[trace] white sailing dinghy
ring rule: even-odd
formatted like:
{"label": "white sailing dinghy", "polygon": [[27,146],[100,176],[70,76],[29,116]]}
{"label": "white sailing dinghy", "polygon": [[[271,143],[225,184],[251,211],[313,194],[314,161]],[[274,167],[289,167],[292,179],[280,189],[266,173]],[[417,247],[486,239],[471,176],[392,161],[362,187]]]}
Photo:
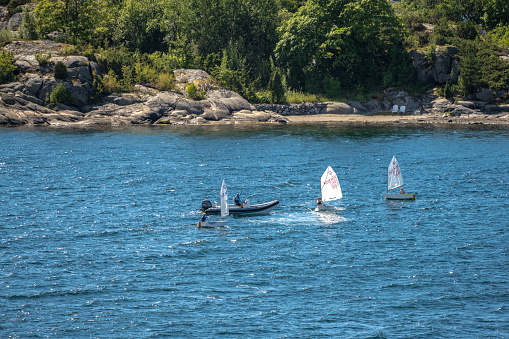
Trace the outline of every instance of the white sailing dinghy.
{"label": "white sailing dinghy", "polygon": [[332,201],[337,200],[343,198],[341,188],[336,174],[332,168],[329,165],[323,174],[320,181],[321,185],[321,204],[317,204],[315,211],[327,211],[334,210],[334,206],[330,205],[324,205],[323,202]]}
{"label": "white sailing dinghy", "polygon": [[226,226],[226,221],[223,221],[222,218],[227,216],[229,215],[228,198],[227,190],[226,185],[224,179],[223,180],[222,185],[220,191],[220,203],[221,215],[221,220],[219,221],[199,221],[197,224],[198,228],[209,228],[222,227]]}
{"label": "white sailing dinghy", "polygon": [[387,193],[383,195],[386,199],[393,200],[415,200],[415,194],[399,193],[388,193],[392,190],[403,186],[404,185],[402,176],[398,161],[394,155],[388,167],[387,174]]}

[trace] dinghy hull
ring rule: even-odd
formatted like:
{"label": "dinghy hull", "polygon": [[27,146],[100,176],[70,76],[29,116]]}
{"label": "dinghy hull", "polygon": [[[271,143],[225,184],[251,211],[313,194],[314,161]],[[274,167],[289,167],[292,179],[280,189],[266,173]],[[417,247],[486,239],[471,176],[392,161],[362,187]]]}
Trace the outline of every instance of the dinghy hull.
{"label": "dinghy hull", "polygon": [[388,200],[414,200],[416,199],[415,194],[392,194],[386,193],[388,194],[384,194],[384,198]]}
{"label": "dinghy hull", "polygon": [[335,209],[335,207],[331,205],[320,205],[316,207],[315,211],[334,211]]}
{"label": "dinghy hull", "polygon": [[[234,205],[229,205],[229,215],[248,215],[265,214],[269,214],[272,210],[280,202],[277,200],[269,202],[260,204],[251,205],[248,207],[241,207]],[[216,207],[211,207],[203,211],[206,215],[215,215],[220,213],[220,208]]]}
{"label": "dinghy hull", "polygon": [[222,227],[226,226],[226,221],[214,221],[216,222],[208,221],[201,221],[197,223],[197,227],[200,228],[211,228]]}

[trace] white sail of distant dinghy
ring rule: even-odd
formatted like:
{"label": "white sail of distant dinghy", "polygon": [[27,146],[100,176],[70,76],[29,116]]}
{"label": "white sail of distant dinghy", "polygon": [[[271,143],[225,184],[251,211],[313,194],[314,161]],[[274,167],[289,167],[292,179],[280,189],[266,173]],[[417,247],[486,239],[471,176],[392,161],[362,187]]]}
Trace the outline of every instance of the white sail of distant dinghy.
{"label": "white sail of distant dinghy", "polygon": [[227,188],[224,179],[223,180],[220,192],[220,203],[221,215],[221,219],[229,215],[229,210],[228,199]]}
{"label": "white sail of distant dinghy", "polygon": [[321,187],[321,204],[317,204],[315,211],[322,211],[333,210],[335,206],[329,205],[324,205],[323,202],[332,201],[337,200],[343,198],[340,184],[336,174],[332,168],[329,165],[323,174],[320,181]]}
{"label": "white sail of distant dinghy", "polygon": [[403,192],[399,193],[388,193],[392,190],[403,186],[404,184],[402,175],[399,164],[395,156],[394,155],[388,167],[387,172],[387,193],[383,195],[386,199],[393,200],[415,200],[415,194],[408,194]]}
{"label": "white sail of distant dinghy", "polygon": [[200,228],[210,228],[221,227],[226,226],[226,221],[223,221],[222,218],[228,216],[229,214],[228,198],[227,189],[224,179],[223,180],[220,191],[220,203],[221,217],[221,221],[202,221],[198,222],[197,226]]}

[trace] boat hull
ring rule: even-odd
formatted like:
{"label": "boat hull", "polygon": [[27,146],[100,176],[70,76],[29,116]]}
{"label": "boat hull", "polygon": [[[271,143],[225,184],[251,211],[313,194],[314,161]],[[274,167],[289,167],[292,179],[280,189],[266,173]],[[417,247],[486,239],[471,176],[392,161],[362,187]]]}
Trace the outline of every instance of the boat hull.
{"label": "boat hull", "polygon": [[222,227],[226,226],[226,221],[201,221],[197,223],[197,227],[200,228],[211,228]]}
{"label": "boat hull", "polygon": [[335,207],[331,205],[318,205],[315,210],[316,211],[334,211],[335,209]]}
{"label": "boat hull", "polygon": [[[280,202],[277,200],[265,203],[252,205],[248,207],[240,207],[236,205],[229,205],[229,215],[248,215],[265,214],[269,214],[272,210]],[[209,215],[215,215],[220,214],[220,207],[210,207],[203,212]]]}
{"label": "boat hull", "polygon": [[386,193],[388,194],[384,194],[384,198],[388,200],[415,200],[415,194],[394,194]]}

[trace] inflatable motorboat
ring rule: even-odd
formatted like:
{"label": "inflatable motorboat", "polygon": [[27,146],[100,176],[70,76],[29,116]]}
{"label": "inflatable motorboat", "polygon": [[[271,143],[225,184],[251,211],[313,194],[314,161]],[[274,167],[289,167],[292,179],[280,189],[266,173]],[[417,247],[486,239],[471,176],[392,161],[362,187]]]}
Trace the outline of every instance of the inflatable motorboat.
{"label": "inflatable motorboat", "polygon": [[[239,215],[243,214],[248,215],[265,214],[269,214],[275,206],[279,204],[279,200],[275,200],[270,202],[259,204],[250,205],[249,200],[245,200],[241,208],[241,206],[230,204],[228,205],[229,213],[230,215],[234,214]],[[220,214],[220,206],[217,205],[217,203],[213,205],[210,200],[203,200],[202,204],[201,211],[208,215],[213,215]]]}

